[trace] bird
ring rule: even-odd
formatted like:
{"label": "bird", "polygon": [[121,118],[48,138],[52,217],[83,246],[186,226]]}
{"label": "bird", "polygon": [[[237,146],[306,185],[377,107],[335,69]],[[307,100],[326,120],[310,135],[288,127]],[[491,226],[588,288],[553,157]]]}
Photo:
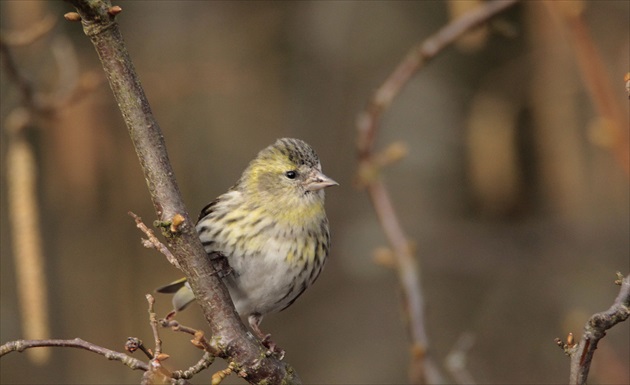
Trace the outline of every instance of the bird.
{"label": "bird", "polygon": [[[195,228],[205,250],[228,289],[236,310],[241,317],[247,317],[250,328],[272,352],[284,354],[259,327],[265,314],[278,312],[287,308],[318,278],[326,262],[330,248],[329,224],[324,207],[325,196],[324,189],[339,184],[323,173],[319,157],[310,145],[300,139],[282,138],[259,152],[246,168],[234,186],[207,205],[201,211]],[[172,300],[174,309],[171,315],[182,310],[195,299],[188,283],[185,278],[156,289],[162,293],[175,293]]]}

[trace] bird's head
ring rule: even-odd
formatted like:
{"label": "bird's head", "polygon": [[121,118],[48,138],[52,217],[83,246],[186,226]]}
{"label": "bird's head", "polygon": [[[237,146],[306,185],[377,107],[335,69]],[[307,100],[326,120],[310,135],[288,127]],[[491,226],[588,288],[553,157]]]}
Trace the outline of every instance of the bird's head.
{"label": "bird's head", "polygon": [[245,193],[263,200],[265,205],[276,205],[280,208],[291,209],[291,205],[307,205],[315,203],[323,204],[324,196],[323,188],[339,184],[322,173],[320,161],[316,153],[307,143],[298,139],[282,138],[260,152],[244,172],[239,182]]}

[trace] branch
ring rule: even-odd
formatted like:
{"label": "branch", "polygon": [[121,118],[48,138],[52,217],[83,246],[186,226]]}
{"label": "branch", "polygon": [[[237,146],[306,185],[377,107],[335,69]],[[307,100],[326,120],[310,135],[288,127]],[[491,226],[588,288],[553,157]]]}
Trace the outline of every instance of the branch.
{"label": "branch", "polygon": [[158,240],[153,231],[146,226],[143,222],[141,217],[137,216],[134,212],[129,211],[128,213],[135,221],[137,226],[147,237],[147,239],[142,239],[142,244],[147,248],[153,248],[157,250],[164,255],[171,264],[177,268],[181,269],[176,259],[170,251],[163,243]]}
{"label": "branch", "polygon": [[39,93],[25,74],[21,72],[14,59],[13,54],[10,48],[30,43],[40,38],[55,25],[50,22],[50,18],[46,17],[34,27],[33,32],[25,31],[20,33],[10,32],[4,32],[0,37],[0,49],[2,64],[9,78],[19,88],[22,104],[35,117],[53,115],[63,108],[79,101],[98,87],[102,81],[101,77],[89,72],[78,75],[76,55],[72,47],[65,37],[54,43],[51,48],[59,69],[60,82],[55,92],[48,94]]}
{"label": "branch", "polygon": [[427,63],[443,50],[454,43],[457,39],[473,28],[487,21],[501,12],[516,4],[518,0],[495,0],[488,2],[452,21],[422,43],[412,48],[403,60],[377,90],[369,102],[365,111],[359,114],[357,121],[357,127],[359,131],[358,145],[360,158],[367,157],[373,148],[379,122],[383,112],[387,109],[394,99],[408,83],[411,77]]}
{"label": "branch", "polygon": [[412,48],[402,61],[377,90],[369,102],[365,110],[359,114],[356,123],[358,131],[359,184],[365,186],[394,254],[405,301],[413,347],[411,370],[412,381],[436,383],[442,382],[442,377],[435,364],[427,354],[429,344],[426,332],[424,317],[424,302],[421,288],[418,264],[397,216],[387,189],[378,176],[383,163],[381,155],[374,153],[374,145],[381,116],[412,77],[426,63],[468,31],[515,4],[517,0],[495,0],[486,3],[454,20],[420,44]]}
{"label": "branch", "polygon": [[215,357],[210,353],[206,352],[200,360],[195,364],[189,368],[185,370],[180,370],[172,372],[172,378],[178,380],[182,379],[184,380],[192,378],[196,374],[208,368],[214,361]]}
{"label": "branch", "polygon": [[463,332],[460,336],[451,350],[445,358],[445,366],[449,371],[454,379],[455,379],[457,384],[465,384],[472,385],[476,383],[468,368],[468,354],[475,342],[475,335],[469,332]]}
{"label": "branch", "polygon": [[600,54],[593,40],[583,15],[585,7],[581,2],[568,2],[546,1],[544,3],[552,14],[562,20],[562,25],[567,31],[572,43],[578,68],[586,86],[589,95],[598,115],[604,124],[602,127],[604,140],[599,141],[608,148],[626,174],[630,174],[630,137],[628,133],[627,112],[618,97],[607,76],[608,72]]}
{"label": "branch", "polygon": [[243,369],[247,382],[256,383],[265,380],[271,383],[300,383],[299,377],[289,365],[265,354],[266,349],[245,328],[235,310],[226,287],[214,272],[200,241],[181,197],[167,153],[162,132],[153,115],[147,99],[139,81],[117,24],[113,18],[121,11],[120,7],[112,7],[108,0],[67,0],[77,9],[85,33],[91,40],[98,54],[116,100],[120,108],[141,165],[158,220],[165,225],[171,224],[176,216],[183,220],[176,226],[162,226],[163,234],[167,240],[167,244],[188,280],[213,334],[222,348],[222,356]]}
{"label": "branch", "polygon": [[1,36],[1,40],[7,45],[15,47],[28,46],[47,35],[56,25],[58,20],[55,16],[49,14],[44,16],[41,20],[33,24],[27,29],[20,31],[2,31]]}
{"label": "branch", "polygon": [[580,341],[577,345],[573,345],[571,340],[563,346],[571,358],[571,365],[570,384],[575,385],[582,385],[586,384],[592,360],[599,341],[606,335],[606,331],[614,326],[618,323],[624,321],[630,317],[630,274],[624,278],[618,281],[621,287],[620,291],[612,306],[608,310],[598,313],[593,314],[584,327],[584,332]]}
{"label": "branch", "polygon": [[[66,36],[59,35],[52,41],[51,50],[57,63],[58,80],[55,91],[47,94],[38,91],[25,72],[16,62],[12,48],[31,44],[47,35],[57,23],[56,17],[49,14],[37,22],[19,31],[1,31],[0,36],[0,50],[3,70],[6,72],[8,80],[16,86],[20,97],[20,105],[8,113],[2,127],[7,135],[7,148],[6,161],[9,216],[16,273],[18,300],[20,307],[24,337],[29,340],[49,337],[48,302],[46,285],[44,248],[42,242],[37,194],[37,178],[38,170],[35,153],[35,147],[29,138],[29,132],[39,129],[39,125],[45,120],[92,91],[99,83],[99,78],[89,73],[78,75],[78,66],[75,51]],[[48,358],[49,350],[42,349],[30,351],[30,356],[35,362],[44,363]]]}
{"label": "branch", "polygon": [[129,356],[123,353],[117,352],[77,338],[70,340],[55,339],[35,340],[22,340],[12,341],[0,346],[0,357],[13,351],[21,352],[27,349],[38,347],[69,347],[83,349],[102,355],[111,360],[119,361],[134,370],[142,370],[146,371],[150,368],[147,363]]}

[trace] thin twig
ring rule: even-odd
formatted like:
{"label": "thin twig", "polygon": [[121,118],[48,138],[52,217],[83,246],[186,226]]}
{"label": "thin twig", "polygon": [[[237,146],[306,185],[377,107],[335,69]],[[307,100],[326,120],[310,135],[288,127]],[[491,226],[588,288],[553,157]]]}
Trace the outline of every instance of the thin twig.
{"label": "thin twig", "polygon": [[497,0],[488,2],[452,21],[422,43],[412,48],[402,61],[377,90],[368,103],[366,109],[358,115],[356,124],[358,129],[359,183],[366,187],[380,222],[396,258],[399,277],[402,285],[412,339],[412,362],[410,371],[413,382],[442,383],[442,376],[434,363],[426,353],[429,345],[426,332],[424,312],[424,304],[417,261],[413,254],[406,236],[398,219],[386,187],[378,177],[380,166],[375,160],[379,157],[373,151],[381,116],[412,77],[421,67],[465,33],[515,4],[517,0]]}
{"label": "thin twig", "polygon": [[141,383],[143,385],[149,385],[154,383],[155,379],[155,375],[161,376],[162,380],[173,378],[172,372],[162,365],[163,361],[170,357],[166,354],[162,353],[162,342],[159,335],[158,321],[157,316],[154,310],[155,299],[151,294],[147,294],[146,297],[148,304],[148,309],[150,324],[152,331],[155,345],[154,349],[154,353],[149,364],[150,370],[144,373]]}
{"label": "thin twig", "polygon": [[27,349],[39,347],[69,347],[83,349],[105,356],[108,359],[118,361],[134,370],[140,370],[147,371],[149,368],[148,364],[125,354],[102,347],[78,338],[70,340],[57,339],[35,340],[22,340],[12,341],[0,346],[0,357],[11,352],[21,352]]}
{"label": "thin twig", "polygon": [[468,369],[468,353],[473,346],[475,341],[475,335],[469,332],[463,332],[445,359],[445,366],[458,384],[465,384],[472,385],[476,383],[472,375]]}
{"label": "thin twig", "polygon": [[627,320],[630,316],[630,274],[624,278],[620,280],[620,291],[613,304],[608,310],[598,313],[593,314],[584,327],[584,332],[579,343],[569,351],[571,358],[571,367],[570,384],[575,385],[582,385],[586,384],[592,360],[599,341],[606,335],[606,331],[614,326],[618,323]]}
{"label": "thin twig", "polygon": [[172,378],[177,379],[188,379],[192,378],[195,374],[199,373],[204,370],[211,366],[215,359],[215,356],[208,352],[205,352],[202,358],[195,364],[189,368],[185,370],[180,370],[172,372]]}
{"label": "thin twig", "polygon": [[154,339],[155,344],[154,353],[155,356],[159,356],[162,352],[162,342],[159,336],[158,320],[156,314],[154,310],[155,299],[151,294],[147,294],[146,297],[149,307],[148,311],[149,313],[150,323]]}
{"label": "thin twig", "polygon": [[142,242],[143,246],[149,248],[154,248],[164,255],[171,264],[177,268],[181,269],[177,260],[166,246],[155,236],[154,232],[145,225],[141,218],[134,213],[130,211],[128,213],[135,221],[138,228],[146,235],[148,239],[143,239]]}
{"label": "thin twig", "polygon": [[452,21],[430,37],[411,49],[403,60],[377,90],[369,102],[365,111],[360,114],[357,120],[357,127],[359,131],[359,140],[358,145],[360,157],[365,157],[373,150],[377,129],[382,113],[387,109],[394,99],[408,83],[411,77],[429,61],[439,54],[443,50],[454,43],[458,38],[473,28],[483,23],[517,3],[517,0],[496,0],[488,2]]}
{"label": "thin twig", "polygon": [[174,331],[186,333],[195,337],[190,342],[196,347],[202,349],[216,357],[221,354],[221,349],[217,344],[215,339],[212,339],[212,342],[207,340],[203,331],[199,330],[183,325],[181,325],[178,321],[170,319],[160,319],[160,325],[165,328],[167,327]]}

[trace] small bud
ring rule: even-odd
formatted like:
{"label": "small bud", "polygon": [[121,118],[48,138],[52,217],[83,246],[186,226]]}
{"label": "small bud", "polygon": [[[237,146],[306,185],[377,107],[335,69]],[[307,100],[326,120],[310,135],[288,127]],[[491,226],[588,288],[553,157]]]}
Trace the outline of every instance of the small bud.
{"label": "small bud", "polygon": [[197,348],[203,350],[206,348],[205,338],[204,336],[204,332],[200,330],[197,330],[194,335],[194,337],[191,341],[192,344]]}
{"label": "small bud", "polygon": [[414,359],[420,359],[424,357],[426,353],[426,349],[421,345],[416,343],[412,346],[411,350],[411,354]]}
{"label": "small bud", "polygon": [[219,385],[226,377],[232,373],[232,369],[233,368],[229,367],[227,368],[219,371],[213,374],[211,378],[211,384],[214,385]]}
{"label": "small bud", "polygon": [[376,264],[389,268],[396,268],[397,264],[396,259],[391,249],[383,247],[378,247],[374,252],[374,257],[373,259]]}
{"label": "small bud", "polygon": [[388,164],[394,163],[403,159],[408,153],[408,149],[405,143],[399,141],[396,142],[392,143],[384,150],[382,154],[386,160]]}
{"label": "small bud", "polygon": [[160,353],[156,358],[156,360],[163,361],[167,360],[167,359],[171,357],[168,354],[164,353]]}
{"label": "small bud", "polygon": [[115,16],[121,12],[122,12],[122,8],[121,7],[116,5],[117,6],[113,6],[108,9],[108,14],[112,16]]}
{"label": "small bud", "polygon": [[133,337],[129,337],[126,342],[125,345],[125,350],[131,353],[132,353],[139,349],[139,347],[142,343],[142,341],[137,338]]}
{"label": "small bud", "polygon": [[175,214],[172,219],[171,223],[170,230],[173,233],[178,233],[179,231],[179,227],[185,222],[185,218],[180,214]]}
{"label": "small bud", "polygon": [[65,14],[64,13],[64,17],[67,21],[78,22],[76,21],[81,21],[81,17],[78,13],[74,12],[69,12]]}

